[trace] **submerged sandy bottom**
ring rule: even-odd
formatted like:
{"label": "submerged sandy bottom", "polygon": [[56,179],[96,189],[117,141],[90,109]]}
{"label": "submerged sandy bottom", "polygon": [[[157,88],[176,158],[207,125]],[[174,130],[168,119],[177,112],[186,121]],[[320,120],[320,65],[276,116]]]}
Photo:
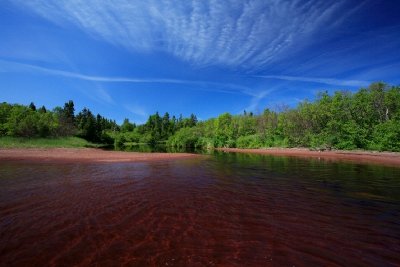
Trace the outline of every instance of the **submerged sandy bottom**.
{"label": "submerged sandy bottom", "polygon": [[399,168],[314,160],[292,157],[279,157],[231,153],[219,153],[209,157],[186,154],[143,154],[101,151],[90,149],[37,149],[0,151],[0,266],[241,266],[398,266],[400,262],[399,225],[400,211]]}

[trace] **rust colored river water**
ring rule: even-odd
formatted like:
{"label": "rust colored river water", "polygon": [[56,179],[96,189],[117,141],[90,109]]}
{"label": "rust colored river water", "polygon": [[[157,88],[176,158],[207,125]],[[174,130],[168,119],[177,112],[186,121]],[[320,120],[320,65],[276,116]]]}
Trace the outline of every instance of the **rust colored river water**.
{"label": "rust colored river water", "polygon": [[0,266],[400,266],[400,168],[373,166],[255,155],[222,154],[205,158],[143,163],[48,163],[16,161],[0,161]]}

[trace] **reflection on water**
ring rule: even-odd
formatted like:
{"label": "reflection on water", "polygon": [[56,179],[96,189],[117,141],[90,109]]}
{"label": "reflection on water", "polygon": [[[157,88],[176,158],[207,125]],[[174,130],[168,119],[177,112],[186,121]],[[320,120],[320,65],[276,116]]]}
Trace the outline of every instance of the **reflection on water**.
{"label": "reflection on water", "polygon": [[[179,148],[168,146],[162,143],[159,143],[154,145],[144,144],[134,144],[124,145],[124,146],[117,149],[117,150],[131,152],[153,153],[191,153],[195,152],[195,148]],[[114,150],[114,147],[111,147],[110,150]]]}
{"label": "reflection on water", "polygon": [[376,166],[336,163],[314,160],[255,155],[219,153],[209,158],[143,163],[30,163],[14,161],[0,162],[0,266],[183,266],[328,266],[395,266],[400,264],[400,169]]}

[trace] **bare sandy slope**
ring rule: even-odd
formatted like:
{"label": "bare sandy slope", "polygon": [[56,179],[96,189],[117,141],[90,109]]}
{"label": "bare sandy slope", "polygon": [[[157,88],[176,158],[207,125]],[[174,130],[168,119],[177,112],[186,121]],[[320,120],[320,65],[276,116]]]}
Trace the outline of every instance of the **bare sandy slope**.
{"label": "bare sandy slope", "polygon": [[389,166],[400,167],[400,153],[390,152],[380,152],[358,151],[340,151],[336,150],[332,151],[311,151],[305,148],[281,148],[259,149],[249,149],[227,148],[222,148],[218,151],[231,152],[250,153],[283,156],[291,156],[309,158],[318,158],[333,161],[349,161],[363,163],[367,163],[385,165]]}
{"label": "bare sandy slope", "polygon": [[10,149],[0,149],[0,160],[25,160],[58,161],[73,161],[96,162],[132,162],[155,161],[163,160],[182,159],[198,157],[201,155],[185,153],[140,153],[132,152],[110,151],[88,148],[51,148],[35,149],[37,148],[27,149],[12,148]]}

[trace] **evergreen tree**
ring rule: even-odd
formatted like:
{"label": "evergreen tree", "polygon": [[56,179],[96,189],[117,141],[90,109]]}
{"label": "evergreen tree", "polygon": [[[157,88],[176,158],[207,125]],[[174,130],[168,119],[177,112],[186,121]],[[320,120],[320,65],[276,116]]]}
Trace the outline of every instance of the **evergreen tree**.
{"label": "evergreen tree", "polygon": [[32,101],[29,106],[29,107],[32,111],[36,111],[36,107],[34,103]]}
{"label": "evergreen tree", "polygon": [[125,118],[122,125],[121,126],[121,132],[130,132],[134,130],[135,126],[135,125],[129,122],[129,119]]}
{"label": "evergreen tree", "polygon": [[39,108],[38,112],[41,113],[46,113],[47,111],[44,105],[43,106]]}

